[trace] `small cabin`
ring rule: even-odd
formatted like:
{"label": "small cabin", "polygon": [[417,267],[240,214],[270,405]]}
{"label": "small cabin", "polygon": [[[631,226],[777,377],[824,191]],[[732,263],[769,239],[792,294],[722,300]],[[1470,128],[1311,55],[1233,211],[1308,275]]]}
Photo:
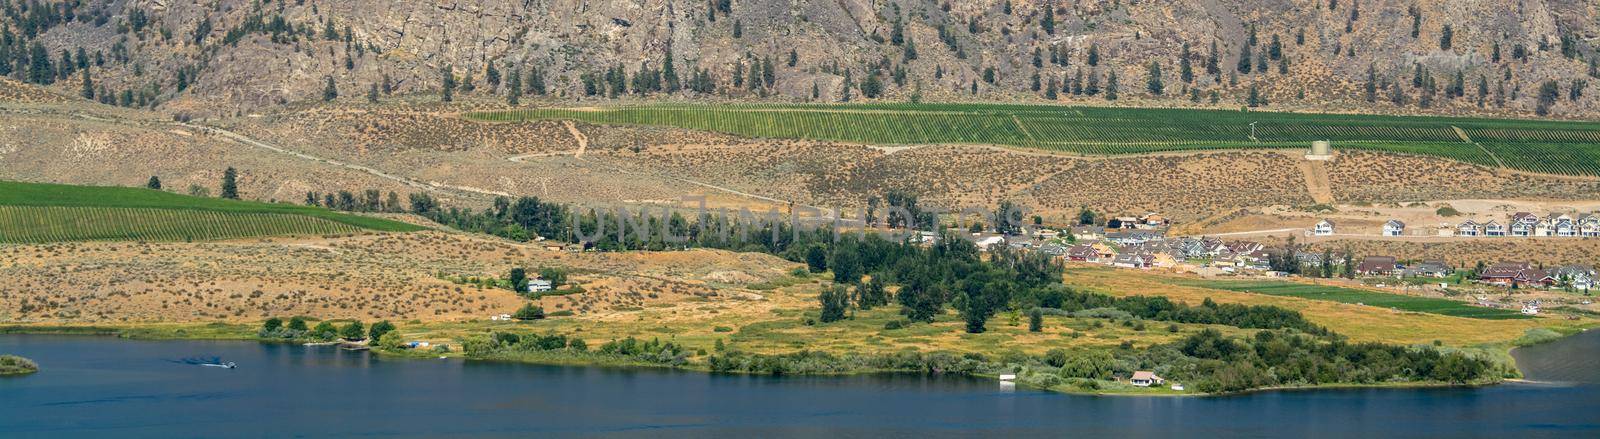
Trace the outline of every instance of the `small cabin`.
{"label": "small cabin", "polygon": [[527,286],[528,292],[534,293],[551,291],[553,287],[552,282],[548,280],[538,279],[529,281]]}
{"label": "small cabin", "polygon": [[1164,378],[1158,376],[1152,372],[1148,371],[1136,371],[1132,376],[1130,383],[1135,386],[1142,387],[1148,387],[1154,385],[1161,385],[1165,383]]}

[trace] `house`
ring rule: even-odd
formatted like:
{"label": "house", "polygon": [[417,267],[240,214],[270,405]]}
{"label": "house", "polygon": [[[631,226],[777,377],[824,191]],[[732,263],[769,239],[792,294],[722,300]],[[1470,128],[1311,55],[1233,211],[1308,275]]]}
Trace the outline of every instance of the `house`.
{"label": "house", "polygon": [[1495,220],[1491,220],[1483,225],[1483,236],[1494,237],[1502,237],[1507,236],[1506,228]]}
{"label": "house", "polygon": [[1355,272],[1362,275],[1373,276],[1385,276],[1394,274],[1397,266],[1397,258],[1390,256],[1367,256],[1356,267]]}
{"label": "house", "polygon": [[1582,265],[1569,265],[1555,268],[1550,271],[1550,275],[1557,279],[1558,285],[1562,285],[1569,286],[1576,290],[1588,290],[1594,288],[1597,273],[1594,267]]}
{"label": "house", "polygon": [[1583,214],[1575,221],[1577,222],[1580,236],[1587,237],[1600,237],[1600,214]]}
{"label": "house", "polygon": [[1154,231],[1140,230],[1112,232],[1106,234],[1105,240],[1120,245],[1134,245],[1152,241],[1157,241],[1165,238],[1163,234]]}
{"label": "house", "polygon": [[1148,387],[1154,385],[1161,385],[1165,383],[1164,378],[1160,377],[1149,371],[1135,371],[1130,380],[1130,384],[1140,387]]}
{"label": "house", "polygon": [[1512,216],[1510,224],[1510,236],[1523,237],[1528,237],[1535,236],[1537,226],[1543,222],[1537,216],[1527,212],[1518,212]]}
{"label": "house", "polygon": [[1456,228],[1456,235],[1461,236],[1472,237],[1483,236],[1483,225],[1473,220],[1469,220],[1459,224]]}
{"label": "house", "polygon": [[1579,236],[1579,232],[1577,223],[1570,215],[1560,214],[1553,214],[1546,218],[1545,223],[1549,224],[1549,232],[1548,236],[1565,237],[1574,237]]}
{"label": "house", "polygon": [[992,247],[1006,245],[1007,240],[1003,235],[994,233],[971,233],[969,239],[981,250],[987,251]]}
{"label": "house", "polygon": [[1143,228],[1158,228],[1165,227],[1169,224],[1169,220],[1158,214],[1151,212],[1152,213],[1147,213],[1139,219]]}
{"label": "house", "polygon": [[1100,262],[1100,251],[1093,246],[1089,245],[1076,245],[1067,249],[1065,256],[1067,260],[1078,262]]}
{"label": "house", "polygon": [[1087,225],[1073,226],[1070,230],[1071,235],[1077,240],[1092,240],[1101,239],[1104,237],[1105,229],[1099,226]]}
{"label": "house", "polygon": [[1406,268],[1402,275],[1416,277],[1430,277],[1441,278],[1449,275],[1452,270],[1450,266],[1443,260],[1426,260]]}
{"label": "house", "polygon": [[1503,262],[1492,265],[1479,274],[1479,282],[1505,286],[1518,285],[1533,285],[1552,286],[1556,284],[1557,280],[1549,271],[1537,268],[1529,262]]}
{"label": "house", "polygon": [[1119,217],[1108,220],[1106,228],[1109,229],[1134,229],[1138,227],[1143,223],[1139,218],[1133,217]]}
{"label": "house", "polygon": [[1334,234],[1335,226],[1334,222],[1327,219],[1323,219],[1314,225],[1312,231],[1312,235],[1317,236],[1330,236]]}
{"label": "house", "polygon": [[1037,251],[1043,254],[1053,257],[1061,257],[1065,255],[1067,251],[1067,247],[1061,244],[1050,242],[1042,245],[1038,247]]}
{"label": "house", "polygon": [[1133,253],[1124,253],[1113,258],[1111,265],[1115,267],[1124,268],[1138,268],[1142,269],[1150,267],[1149,263],[1149,259],[1146,255]]}
{"label": "house", "polygon": [[1397,219],[1391,219],[1384,224],[1382,230],[1382,236],[1403,236],[1406,225],[1401,221]]}
{"label": "house", "polygon": [[532,293],[545,292],[551,291],[553,287],[552,281],[540,279],[536,279],[528,282],[527,290]]}
{"label": "house", "polygon": [[1234,241],[1225,244],[1226,248],[1231,252],[1237,254],[1248,254],[1262,250],[1266,247],[1258,242],[1250,241]]}

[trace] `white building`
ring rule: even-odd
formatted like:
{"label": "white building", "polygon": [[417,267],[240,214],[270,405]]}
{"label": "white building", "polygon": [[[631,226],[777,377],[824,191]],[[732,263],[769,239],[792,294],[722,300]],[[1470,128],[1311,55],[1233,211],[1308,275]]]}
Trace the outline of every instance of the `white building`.
{"label": "white building", "polygon": [[537,293],[538,292],[547,292],[552,290],[552,282],[548,280],[537,279],[529,281],[527,288],[529,292]]}
{"label": "white building", "polygon": [[1406,226],[1402,221],[1395,219],[1391,219],[1385,223],[1382,229],[1382,236],[1403,236]]}
{"label": "white building", "polygon": [[1149,371],[1136,371],[1132,376],[1130,383],[1135,386],[1142,387],[1148,387],[1152,385],[1160,385],[1165,383],[1164,379]]}
{"label": "white building", "polygon": [[1323,219],[1314,226],[1311,233],[1315,236],[1329,236],[1334,235],[1335,225],[1331,220]]}

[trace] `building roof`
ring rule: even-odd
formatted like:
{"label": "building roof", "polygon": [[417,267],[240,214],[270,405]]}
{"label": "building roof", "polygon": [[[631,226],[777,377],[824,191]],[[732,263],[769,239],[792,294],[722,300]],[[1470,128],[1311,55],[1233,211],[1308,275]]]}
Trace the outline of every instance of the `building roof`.
{"label": "building roof", "polygon": [[1405,223],[1397,219],[1391,219],[1386,222],[1385,226],[1391,226],[1400,228],[1404,228],[1406,226]]}
{"label": "building roof", "polygon": [[1150,371],[1137,371],[1133,373],[1131,380],[1151,381],[1161,378]]}
{"label": "building roof", "polygon": [[1396,268],[1397,262],[1397,258],[1390,256],[1366,256],[1356,267],[1356,272],[1367,273],[1379,273],[1392,271]]}

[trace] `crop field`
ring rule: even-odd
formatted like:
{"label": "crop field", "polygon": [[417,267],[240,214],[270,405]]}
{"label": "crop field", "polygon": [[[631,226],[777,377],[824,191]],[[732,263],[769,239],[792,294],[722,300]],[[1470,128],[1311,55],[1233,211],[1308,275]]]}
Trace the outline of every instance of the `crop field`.
{"label": "crop field", "polygon": [[1173,151],[1242,148],[1307,148],[1313,140],[1331,140],[1336,148],[1372,150],[1436,156],[1491,167],[1501,162],[1507,167],[1526,171],[1600,177],[1600,165],[1591,159],[1600,155],[1600,123],[1527,120],[1261,112],[1179,109],[1073,107],[1041,105],[956,104],[772,105],[721,105],[661,104],[594,108],[544,108],[472,113],[466,117],[483,121],[517,121],[547,119],[567,119],[599,124],[669,126],[759,138],[809,139],[875,144],[977,144],[1025,147],[1094,155],[1134,154]]}
{"label": "crop field", "polygon": [[197,241],[262,236],[340,234],[365,230],[384,231],[407,231],[422,230],[418,226],[377,218],[345,214],[313,207],[192,197],[138,188],[94,187],[7,182],[0,182],[0,243],[28,243],[99,240]]}
{"label": "crop field", "polygon": [[1516,311],[1475,306],[1459,301],[1384,293],[1347,288],[1276,281],[1188,281],[1176,281],[1181,285],[1241,292],[1321,300],[1388,308],[1404,311],[1418,312],[1469,318],[1499,320],[1532,318]]}

